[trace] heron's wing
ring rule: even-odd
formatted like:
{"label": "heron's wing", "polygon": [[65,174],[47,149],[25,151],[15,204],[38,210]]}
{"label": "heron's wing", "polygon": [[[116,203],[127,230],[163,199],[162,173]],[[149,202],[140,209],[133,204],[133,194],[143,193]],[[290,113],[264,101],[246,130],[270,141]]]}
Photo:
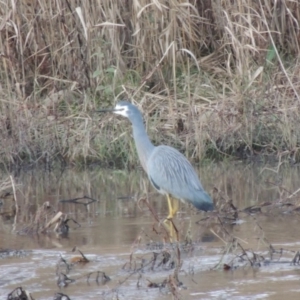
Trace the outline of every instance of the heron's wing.
{"label": "heron's wing", "polygon": [[153,184],[156,188],[158,187],[168,193],[172,194],[177,197],[184,199],[184,196],[188,194],[188,190],[192,191],[198,190],[202,191],[203,189],[198,177],[194,169],[188,160],[179,152],[175,149],[171,147],[167,146],[157,146],[154,150],[148,160],[147,165],[148,175]]}

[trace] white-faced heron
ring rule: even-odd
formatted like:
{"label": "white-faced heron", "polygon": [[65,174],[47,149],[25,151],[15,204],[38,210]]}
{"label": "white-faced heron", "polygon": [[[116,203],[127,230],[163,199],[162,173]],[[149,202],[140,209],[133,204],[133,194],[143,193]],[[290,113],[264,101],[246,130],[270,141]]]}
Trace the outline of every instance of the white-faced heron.
{"label": "white-faced heron", "polygon": [[153,187],[159,192],[166,195],[168,200],[169,214],[167,219],[172,219],[178,210],[178,200],[185,201],[192,203],[198,210],[209,211],[213,210],[213,203],[208,193],[204,190],[194,169],[186,157],[177,150],[169,146],[164,145],[154,146],[151,142],[146,132],[142,115],[138,108],[134,105],[125,101],[120,101],[114,108],[108,109],[102,109],[98,112],[106,112],[110,111],[116,114],[126,117],[131,121],[135,143],[140,161]]}

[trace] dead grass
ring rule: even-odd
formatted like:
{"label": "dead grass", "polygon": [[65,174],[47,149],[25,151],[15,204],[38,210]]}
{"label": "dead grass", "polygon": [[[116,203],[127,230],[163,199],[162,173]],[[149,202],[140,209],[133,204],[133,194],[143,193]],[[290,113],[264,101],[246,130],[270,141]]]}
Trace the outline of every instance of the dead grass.
{"label": "dead grass", "polygon": [[43,1],[4,1],[0,9],[1,22],[0,29],[0,113],[1,139],[0,162],[4,165],[41,162],[50,163],[58,158],[67,163],[85,164],[94,161],[100,161],[104,164],[130,166],[134,164],[136,159],[128,122],[110,117],[97,116],[94,112],[100,106],[112,105],[116,99],[128,98],[138,103],[145,115],[146,124],[155,143],[165,143],[175,146],[196,161],[204,157],[237,156],[245,158],[263,154],[288,157],[294,161],[299,161],[300,134],[297,129],[299,117],[299,32],[300,6],[297,1],[248,0],[242,3],[226,0],[221,2],[201,1],[163,1],[143,0],[126,4],[121,1],[85,1],[79,6],[73,1]]}

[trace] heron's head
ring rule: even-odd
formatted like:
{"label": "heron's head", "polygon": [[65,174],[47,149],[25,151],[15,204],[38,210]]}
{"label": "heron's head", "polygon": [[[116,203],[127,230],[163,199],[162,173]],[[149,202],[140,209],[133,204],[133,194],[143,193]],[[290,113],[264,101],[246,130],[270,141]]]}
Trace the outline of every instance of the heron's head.
{"label": "heron's head", "polygon": [[139,120],[142,120],[142,116],[140,112],[136,106],[126,101],[119,101],[114,108],[107,109],[103,109],[98,112],[112,112],[118,115],[120,115],[127,118],[132,122]]}
{"label": "heron's head", "polygon": [[118,115],[122,115],[121,116],[129,118],[130,117],[133,105],[128,102],[124,101],[120,101],[122,102],[118,102],[113,110],[113,114],[114,113]]}

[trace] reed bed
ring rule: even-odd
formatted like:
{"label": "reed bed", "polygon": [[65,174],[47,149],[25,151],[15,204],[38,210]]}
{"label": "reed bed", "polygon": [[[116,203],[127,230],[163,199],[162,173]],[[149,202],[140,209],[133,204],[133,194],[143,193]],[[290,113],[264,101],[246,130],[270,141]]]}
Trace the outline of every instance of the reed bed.
{"label": "reed bed", "polygon": [[142,109],[150,135],[155,143],[165,143],[176,147],[195,161],[206,158],[270,156],[295,162],[299,161],[300,134],[298,129],[299,119],[299,69],[300,4],[296,0],[274,1],[270,0],[216,1],[149,0],[131,1],[98,0],[94,1],[27,1],[4,0],[0,8],[0,111],[1,137],[0,161],[1,165],[19,165],[38,162],[49,163],[59,160],[65,163],[80,164],[99,162],[105,165],[133,166],[137,160],[128,122],[111,116],[101,116],[94,112],[100,107],[112,105],[119,99],[129,99]]}

